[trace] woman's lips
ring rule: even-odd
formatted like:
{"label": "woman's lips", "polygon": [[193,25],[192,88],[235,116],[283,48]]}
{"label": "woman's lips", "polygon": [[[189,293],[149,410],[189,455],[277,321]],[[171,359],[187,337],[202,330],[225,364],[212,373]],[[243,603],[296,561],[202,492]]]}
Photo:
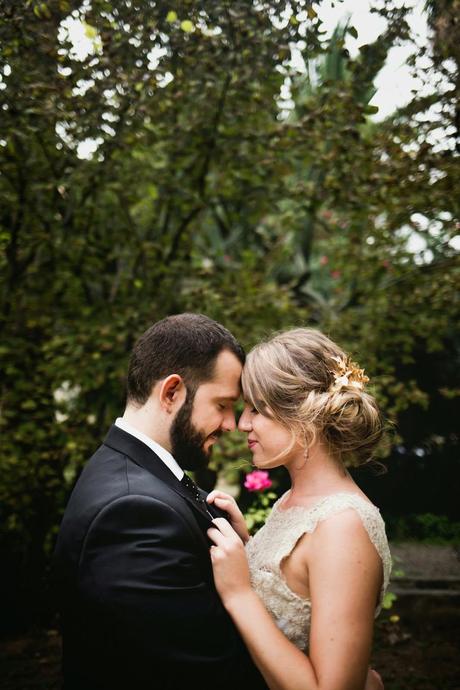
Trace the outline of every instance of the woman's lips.
{"label": "woman's lips", "polygon": [[248,446],[251,450],[257,443],[257,441],[253,440],[248,440]]}

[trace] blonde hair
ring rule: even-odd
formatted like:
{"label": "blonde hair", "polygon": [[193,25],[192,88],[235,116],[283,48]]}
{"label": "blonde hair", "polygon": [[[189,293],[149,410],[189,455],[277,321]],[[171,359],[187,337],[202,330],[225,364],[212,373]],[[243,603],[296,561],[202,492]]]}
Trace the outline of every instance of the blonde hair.
{"label": "blonde hair", "polygon": [[[306,328],[298,328],[277,334],[254,347],[247,357],[242,376],[243,393],[246,401],[261,413],[268,414],[292,432],[292,444],[280,457],[290,453],[296,442],[300,440],[308,449],[318,439],[325,443],[333,456],[345,464],[361,465],[371,459],[383,435],[384,429],[383,418],[374,397],[364,390],[364,383],[368,380],[341,348],[319,331]],[[345,364],[352,372],[348,378],[342,376]]]}

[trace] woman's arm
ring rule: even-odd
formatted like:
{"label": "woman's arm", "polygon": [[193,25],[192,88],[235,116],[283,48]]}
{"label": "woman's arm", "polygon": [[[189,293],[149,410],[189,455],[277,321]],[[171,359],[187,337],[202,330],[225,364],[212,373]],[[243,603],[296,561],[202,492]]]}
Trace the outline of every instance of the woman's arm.
{"label": "woman's arm", "polygon": [[[207,532],[216,545],[210,549],[216,584],[224,605],[237,627],[253,659],[271,690],[362,690],[365,686],[372,635],[374,612],[382,574],[381,562],[357,515],[351,511],[347,511],[320,524],[306,547],[301,541],[297,548],[308,548],[309,582],[312,604],[312,617],[310,637],[310,657],[306,656],[279,630],[257,594],[251,589],[246,555],[240,540],[225,519],[216,519],[214,528]],[[379,677],[375,674],[368,677],[367,690],[381,688]]]}
{"label": "woman's arm", "polygon": [[329,690],[359,690],[365,683],[372,643],[375,611],[383,578],[383,570],[380,556],[371,542],[358,514],[350,508],[320,523],[311,536],[309,547],[309,583],[312,613],[309,648],[310,659],[317,673],[319,687]]}
{"label": "woman's arm", "polygon": [[217,527],[208,530],[208,535],[215,545],[211,547],[211,556],[216,586],[226,609],[237,627],[250,654],[266,681],[271,690],[314,690],[318,688],[312,666],[305,655],[291,643],[277,627],[259,597],[251,588],[247,558],[242,542],[227,521],[218,517],[213,521]]}

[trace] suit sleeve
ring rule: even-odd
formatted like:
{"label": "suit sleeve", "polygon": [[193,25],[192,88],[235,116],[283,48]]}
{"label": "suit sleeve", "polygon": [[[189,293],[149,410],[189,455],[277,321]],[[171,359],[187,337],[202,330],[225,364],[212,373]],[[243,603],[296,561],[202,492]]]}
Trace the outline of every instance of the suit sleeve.
{"label": "suit sleeve", "polygon": [[88,531],[81,554],[78,579],[79,597],[92,611],[91,617],[100,627],[99,634],[106,634],[113,642],[114,648],[130,648],[140,658],[147,658],[187,665],[198,663],[211,668],[217,663],[220,667],[235,654],[239,641],[232,623],[224,610],[211,580],[207,579],[203,569],[203,554],[199,552],[200,545],[182,515],[160,500],[144,496],[123,496],[105,507],[94,520]]}

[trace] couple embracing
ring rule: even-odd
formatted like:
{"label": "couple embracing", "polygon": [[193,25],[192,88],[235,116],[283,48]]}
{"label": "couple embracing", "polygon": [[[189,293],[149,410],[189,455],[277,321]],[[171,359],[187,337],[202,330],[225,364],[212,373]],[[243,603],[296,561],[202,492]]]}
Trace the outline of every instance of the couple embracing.
{"label": "couple embracing", "polygon": [[[381,514],[348,475],[343,461],[366,462],[382,435],[382,420],[374,398],[365,391],[366,376],[335,343],[316,330],[301,328],[281,333],[256,346],[247,356],[232,334],[218,323],[200,314],[182,314],[162,319],[146,331],[135,344],[129,364],[126,407],[80,475],[65,512],[56,547],[55,568],[63,631],[64,690],[180,690],[187,687],[212,690],[382,690],[380,676],[368,668],[374,617],[378,613],[389,578],[391,560]],[[275,504],[265,526],[251,539],[234,498],[216,490],[207,495],[183,471],[207,467],[213,445],[222,433],[236,429],[234,406],[242,392],[245,405],[237,427],[247,434],[254,465],[261,470],[284,466],[290,474],[291,488]]]}

